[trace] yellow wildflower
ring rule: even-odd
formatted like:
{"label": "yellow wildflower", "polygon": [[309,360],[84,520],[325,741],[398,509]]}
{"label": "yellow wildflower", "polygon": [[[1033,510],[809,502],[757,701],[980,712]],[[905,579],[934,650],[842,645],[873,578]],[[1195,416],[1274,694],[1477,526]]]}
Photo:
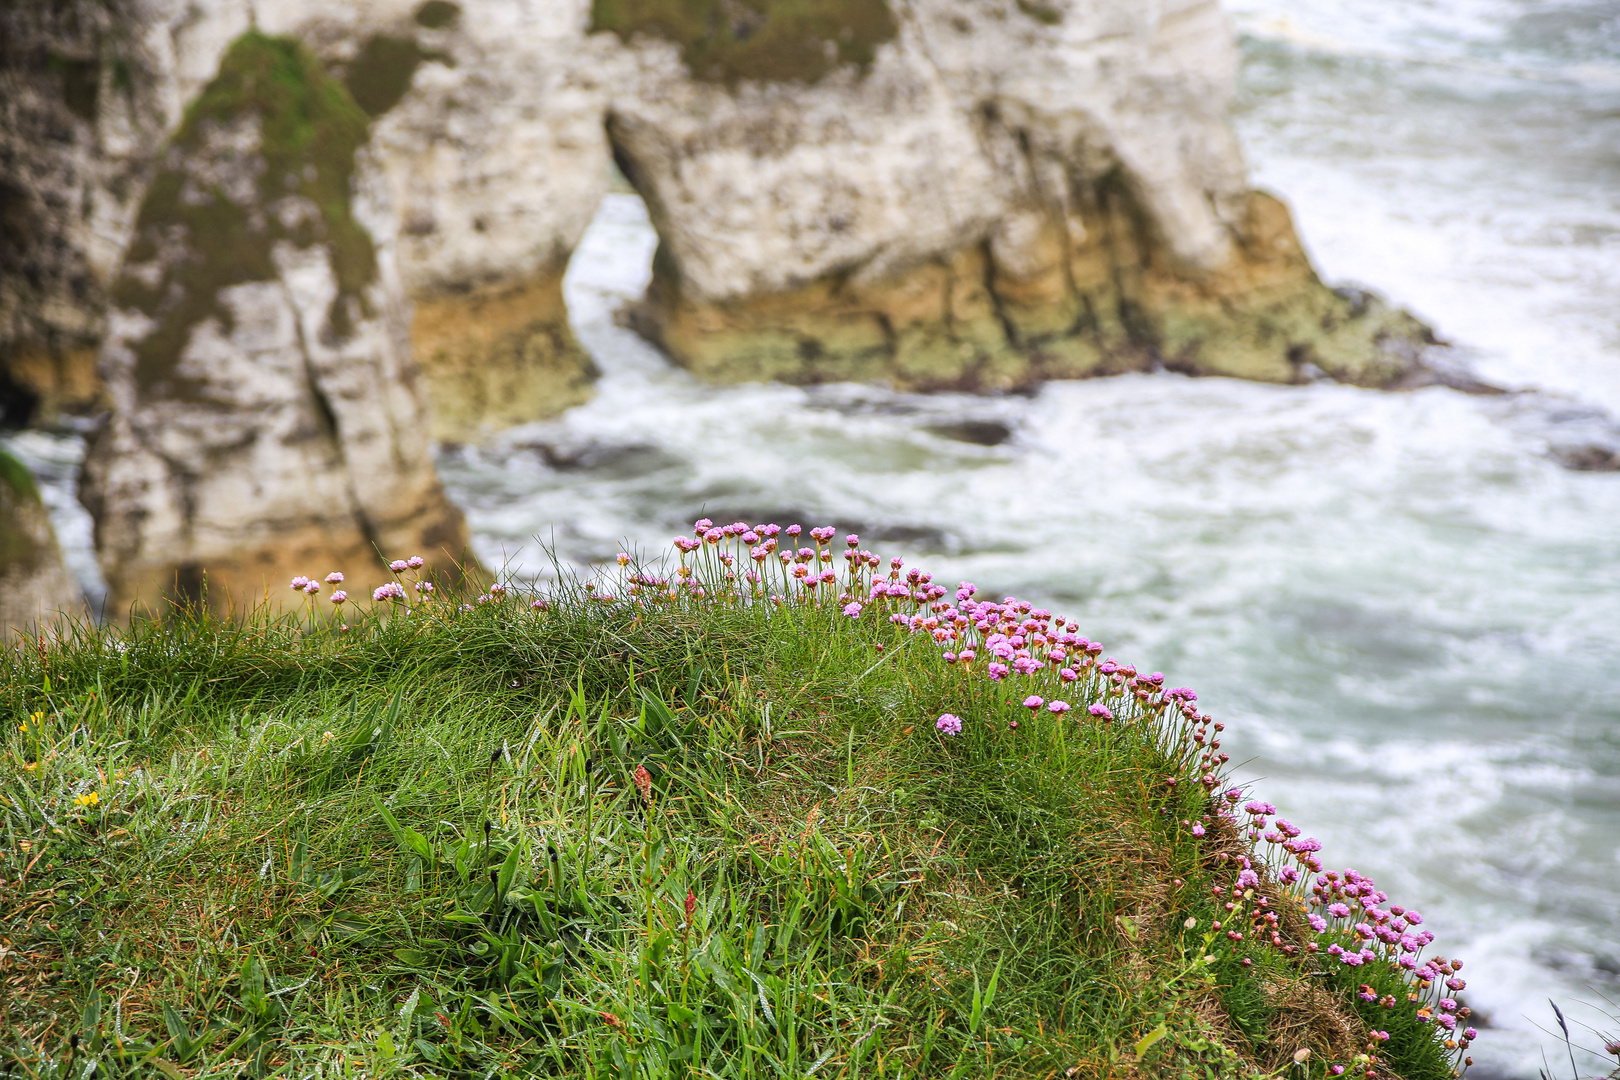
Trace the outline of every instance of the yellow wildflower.
{"label": "yellow wildflower", "polygon": [[82,807],[88,807],[98,805],[100,800],[98,792],[92,791],[91,792],[75,797],[75,804]]}
{"label": "yellow wildflower", "polygon": [[26,771],[32,771],[37,769],[39,762],[31,762],[25,763],[24,767]]}

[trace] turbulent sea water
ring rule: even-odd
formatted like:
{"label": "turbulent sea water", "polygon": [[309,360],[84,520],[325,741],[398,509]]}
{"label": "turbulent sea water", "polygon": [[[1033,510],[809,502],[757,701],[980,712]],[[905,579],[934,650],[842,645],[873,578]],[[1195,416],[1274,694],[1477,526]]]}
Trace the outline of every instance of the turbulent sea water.
{"label": "turbulent sea water", "polygon": [[[1566,1008],[1579,1044],[1596,1048],[1604,996],[1620,1003],[1620,475],[1568,472],[1545,455],[1549,437],[1620,407],[1620,12],[1613,3],[1512,0],[1240,0],[1231,6],[1245,57],[1238,125],[1258,183],[1286,197],[1326,278],[1373,287],[1428,320],[1480,376],[1545,394],[1480,399],[1440,388],[1395,395],[1331,385],[1280,387],[1162,375],[1049,385],[1031,398],[916,397],[870,387],[701,386],[616,322],[613,313],[645,288],[655,238],[634,196],[610,195],[574,258],[565,287],[576,331],[604,372],[595,400],[552,423],[512,431],[491,448],[442,450],[440,472],[469,517],[481,558],[525,576],[550,573],[540,538],[565,562],[588,568],[630,543],[658,552],[697,516],[837,524],[938,574],[1049,603],[1118,655],[1198,689],[1205,709],[1226,720],[1239,775],[1324,842],[1328,863],[1371,873],[1395,899],[1424,911],[1444,953],[1465,957],[1470,1002],[1481,1015],[1476,1077],[1527,1077],[1564,1059],[1547,998]],[[42,470],[74,568],[95,587],[85,519],[71,499],[74,445],[31,435],[9,441]]]}

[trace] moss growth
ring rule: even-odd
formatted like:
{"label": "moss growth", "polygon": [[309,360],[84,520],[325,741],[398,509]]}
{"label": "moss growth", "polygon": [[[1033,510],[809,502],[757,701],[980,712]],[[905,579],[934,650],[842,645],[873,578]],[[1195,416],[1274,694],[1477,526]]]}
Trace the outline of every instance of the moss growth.
{"label": "moss growth", "polygon": [[[0,574],[31,570],[37,566],[42,553],[28,521],[41,513],[38,491],[29,467],[0,447]],[[7,629],[0,623],[0,631]]]}
{"label": "moss growth", "polygon": [[420,25],[429,29],[442,29],[453,25],[461,15],[461,6],[448,0],[428,0],[418,8],[414,20]]}
{"label": "moss growth", "polygon": [[414,40],[386,35],[378,35],[368,39],[349,67],[345,83],[356,104],[370,116],[380,116],[393,108],[407,92],[416,69],[424,60],[438,58],[438,54],[422,50]]}
{"label": "moss growth", "polygon": [[899,29],[886,0],[592,0],[592,31],[611,31],[627,42],[637,32],[664,38],[680,45],[685,63],[695,78],[731,85],[745,79],[774,82],[797,81],[813,83],[842,65],[853,64],[864,70],[872,63],[878,46],[894,39]]}
{"label": "moss growth", "polygon": [[86,122],[92,122],[96,119],[100,80],[100,65],[97,61],[67,58],[53,53],[48,58],[48,66],[62,81],[63,100],[71,112]]}
{"label": "moss growth", "polygon": [[1056,25],[1062,23],[1062,12],[1047,4],[1036,2],[1036,0],[1017,0],[1016,6],[1020,12],[1046,25]]}
{"label": "moss growth", "polygon": [[31,502],[38,501],[39,495],[32,473],[27,466],[4,449],[0,447],[0,486],[4,486],[15,498]]}
{"label": "moss growth", "polygon": [[[155,316],[158,325],[137,346],[136,382],[146,391],[186,392],[174,369],[194,327],[212,316],[230,329],[233,318],[218,296],[223,287],[275,278],[271,250],[277,240],[328,246],[339,290],[332,312],[334,328],[341,329],[351,303],[362,303],[361,292],[377,273],[372,239],[351,214],[350,193],[355,153],[367,138],[367,117],[344,87],[299,43],[254,32],[244,35],[225,53],[219,73],[191,106],[172,144],[177,151],[154,179],[141,208],[128,262],[135,264],[163,253],[162,273],[154,285],[128,270],[114,287],[114,302]],[[256,197],[243,203],[218,186],[204,187],[186,166],[211,153],[206,144],[212,131],[251,118],[259,123],[260,143],[251,166],[256,174]],[[303,195],[319,209],[319,220],[289,227],[267,210],[272,202],[287,195]]]}

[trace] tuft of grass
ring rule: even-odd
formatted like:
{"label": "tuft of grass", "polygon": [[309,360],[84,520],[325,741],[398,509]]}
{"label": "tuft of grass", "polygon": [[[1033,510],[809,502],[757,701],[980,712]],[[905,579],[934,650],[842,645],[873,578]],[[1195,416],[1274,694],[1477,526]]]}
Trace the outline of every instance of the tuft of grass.
{"label": "tuft of grass", "polygon": [[[188,606],[123,629],[80,623],[0,652],[0,1070],[29,1077],[137,1076],[1018,1077],[1319,1077],[1360,1053],[1369,1029],[1342,977],[1312,960],[1215,932],[1235,858],[1255,850],[1232,828],[1199,841],[1182,825],[1210,808],[1202,760],[1176,727],[1116,702],[1117,723],[1025,712],[1016,691],[940,661],[929,637],[825,603],[734,603],[639,574],[653,591],[615,600],[599,587],[568,585],[541,599],[497,587],[476,599],[450,595],[318,625],[261,611],[234,621]],[[1450,1060],[1427,1029],[1408,1032],[1377,1015],[1393,1037],[1375,1075],[1450,1078]],[[1108,688],[1076,683],[1077,715]],[[959,737],[935,730],[945,711],[966,719]]]}

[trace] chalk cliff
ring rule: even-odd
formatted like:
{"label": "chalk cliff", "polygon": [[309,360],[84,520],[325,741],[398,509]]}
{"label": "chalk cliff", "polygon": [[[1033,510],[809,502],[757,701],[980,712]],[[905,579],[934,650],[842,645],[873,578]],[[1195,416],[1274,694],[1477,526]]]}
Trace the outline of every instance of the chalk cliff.
{"label": "chalk cliff", "polygon": [[108,299],[166,145],[234,42],[249,30],[299,39],[340,82],[371,123],[366,160],[378,180],[379,209],[392,229],[400,285],[413,305],[412,342],[433,403],[433,436],[471,439],[498,427],[554,414],[587,398],[594,370],[569,333],[559,287],[567,258],[607,185],[609,167],[599,93],[579,85],[586,14],[582,1],[487,0],[468,18],[449,0],[105,0],[23,0],[0,9],[0,216],[10,241],[0,254],[0,422],[50,422],[64,415],[94,413],[108,404],[95,367],[95,351],[108,332]]}
{"label": "chalk cliff", "polygon": [[9,419],[110,411],[89,457],[84,488],[116,604],[209,579],[230,592],[258,591],[314,560],[460,544],[466,531],[432,475],[429,439],[470,440],[584,401],[595,373],[568,330],[560,286],[567,263],[617,164],[646,199],[661,239],[652,285],[633,321],[678,361],[708,380],[886,379],[912,389],[1012,390],[1043,380],[1155,368],[1288,382],[1322,375],[1369,386],[1402,386],[1419,373],[1426,329],[1367,295],[1328,290],[1314,275],[1282,204],[1251,189],[1227,121],[1236,57],[1220,8],[1204,0],[544,0],[23,0],[0,11],[0,218],[17,241],[0,247],[0,395]]}
{"label": "chalk cliff", "polygon": [[[1339,295],[1316,278],[1280,202],[1250,189],[1227,116],[1237,60],[1225,18],[1212,0],[1106,3],[1047,0],[895,0],[887,27],[869,24],[866,56],[787,83],[739,76],[772,67],[772,26],[755,5],[717,5],[709,22],[671,20],[654,0],[597,0],[596,21],[630,43],[634,73],[611,86],[608,128],[618,160],[648,201],[662,244],[638,325],[696,373],[716,380],[888,378],[913,389],[1007,390],[1038,381],[1154,367],[1287,383],[1326,373],[1345,382],[1387,387],[1412,374],[1427,333],[1416,321],[1363,295]],[[854,37],[830,20],[825,56]],[[882,5],[827,2],[823,10],[868,11]]]}
{"label": "chalk cliff", "polygon": [[249,32],[232,45],[172,140],[146,192],[112,300],[101,366],[113,404],[112,416],[90,446],[83,486],[116,611],[172,593],[221,596],[282,598],[286,580],[301,571],[374,565],[379,554],[446,549],[459,556],[467,538],[460,514],[444,498],[429,458],[426,421],[409,346],[406,302],[391,255],[391,219],[364,153],[367,118],[309,52],[295,41]]}

